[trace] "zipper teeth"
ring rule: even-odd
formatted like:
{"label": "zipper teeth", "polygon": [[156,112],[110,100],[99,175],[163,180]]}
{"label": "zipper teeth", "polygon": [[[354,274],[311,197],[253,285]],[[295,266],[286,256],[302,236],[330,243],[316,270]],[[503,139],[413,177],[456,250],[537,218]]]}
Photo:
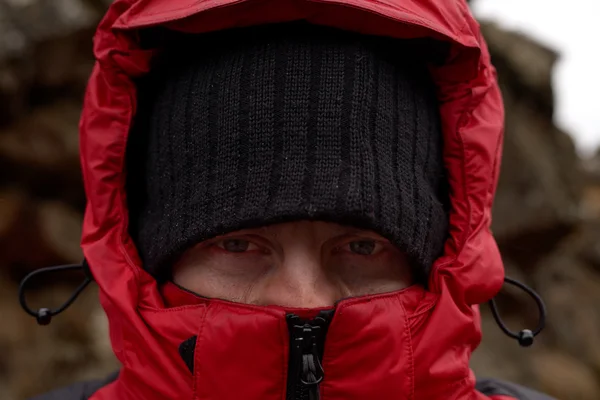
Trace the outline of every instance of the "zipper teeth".
{"label": "zipper teeth", "polygon": [[[318,316],[310,320],[304,320],[293,314],[288,314],[287,317],[288,328],[290,333],[290,353],[288,371],[288,378],[286,400],[316,400],[320,399],[319,387],[324,373],[321,363],[326,332],[334,311],[321,311]],[[305,380],[304,373],[310,374],[311,378]]]}

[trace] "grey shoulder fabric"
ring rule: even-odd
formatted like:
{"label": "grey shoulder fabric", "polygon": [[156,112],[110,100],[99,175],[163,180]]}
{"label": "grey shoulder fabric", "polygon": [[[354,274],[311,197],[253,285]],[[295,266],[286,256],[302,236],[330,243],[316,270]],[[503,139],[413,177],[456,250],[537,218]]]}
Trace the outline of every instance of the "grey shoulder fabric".
{"label": "grey shoulder fabric", "polygon": [[77,383],[48,393],[31,398],[28,400],[87,400],[98,390],[104,386],[116,380],[118,376],[118,370],[108,376],[106,379],[82,382]]}
{"label": "grey shoulder fabric", "polygon": [[484,378],[486,379],[478,379],[476,385],[476,389],[487,396],[498,395],[511,396],[518,400],[557,400],[546,395],[524,387],[516,384],[494,379]]}

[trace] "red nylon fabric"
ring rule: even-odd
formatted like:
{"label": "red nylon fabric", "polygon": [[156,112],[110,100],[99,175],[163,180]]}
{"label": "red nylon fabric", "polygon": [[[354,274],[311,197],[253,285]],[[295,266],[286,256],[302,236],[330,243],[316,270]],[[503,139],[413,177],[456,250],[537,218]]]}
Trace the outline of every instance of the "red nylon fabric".
{"label": "red nylon fabric", "polygon": [[[175,399],[219,400],[238,399],[285,400],[289,338],[282,308],[258,307],[198,298],[171,285],[160,288],[141,268],[137,252],[127,232],[124,159],[127,137],[136,107],[136,91],[132,79],[146,73],[158,49],[144,50],[137,44],[138,30],[157,25],[192,33],[242,26],[301,19],[359,32],[403,38],[430,37],[450,43],[450,54],[444,65],[430,66],[439,90],[445,142],[444,154],[452,191],[451,235],[442,257],[434,264],[428,291],[416,286],[395,293],[344,300],[338,304],[326,339],[324,360],[325,378],[321,386],[322,400],[384,399],[471,400],[487,398],[474,389],[474,378],[468,364],[471,353],[481,340],[478,304],[493,298],[502,285],[504,273],[497,247],[489,229],[492,201],[498,178],[503,129],[503,105],[485,42],[464,1],[406,0],[115,0],[99,27],[93,43],[97,60],[87,88],[80,127],[81,162],[88,201],[82,237],[83,250],[100,290],[100,299],[110,321],[110,335],[113,349],[123,366],[118,380],[98,391],[92,400]],[[193,336],[197,336],[193,374],[178,353],[179,344]]]}

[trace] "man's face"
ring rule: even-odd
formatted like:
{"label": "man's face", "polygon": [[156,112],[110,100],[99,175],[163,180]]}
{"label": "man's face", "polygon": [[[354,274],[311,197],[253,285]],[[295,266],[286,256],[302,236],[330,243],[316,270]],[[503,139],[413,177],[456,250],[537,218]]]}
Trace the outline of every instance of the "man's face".
{"label": "man's face", "polygon": [[374,232],[323,222],[300,221],[238,231],[203,242],[186,252],[174,267],[174,283],[203,296],[250,304],[313,308],[331,306],[342,298],[395,291],[407,287],[412,283],[409,265],[403,253],[384,238]]}

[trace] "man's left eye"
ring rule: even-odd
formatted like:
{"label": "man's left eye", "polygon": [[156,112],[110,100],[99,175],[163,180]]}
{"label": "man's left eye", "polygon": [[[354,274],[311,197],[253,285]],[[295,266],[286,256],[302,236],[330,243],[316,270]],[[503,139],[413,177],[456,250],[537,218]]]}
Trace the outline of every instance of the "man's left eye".
{"label": "man's left eye", "polygon": [[241,253],[252,250],[256,250],[258,247],[254,244],[247,240],[241,239],[225,239],[216,243],[216,245],[222,249],[230,252],[237,253]]}
{"label": "man's left eye", "polygon": [[374,254],[379,251],[380,245],[376,241],[372,240],[361,240],[357,241],[353,241],[348,243],[349,249],[352,253],[360,255],[370,255]]}

